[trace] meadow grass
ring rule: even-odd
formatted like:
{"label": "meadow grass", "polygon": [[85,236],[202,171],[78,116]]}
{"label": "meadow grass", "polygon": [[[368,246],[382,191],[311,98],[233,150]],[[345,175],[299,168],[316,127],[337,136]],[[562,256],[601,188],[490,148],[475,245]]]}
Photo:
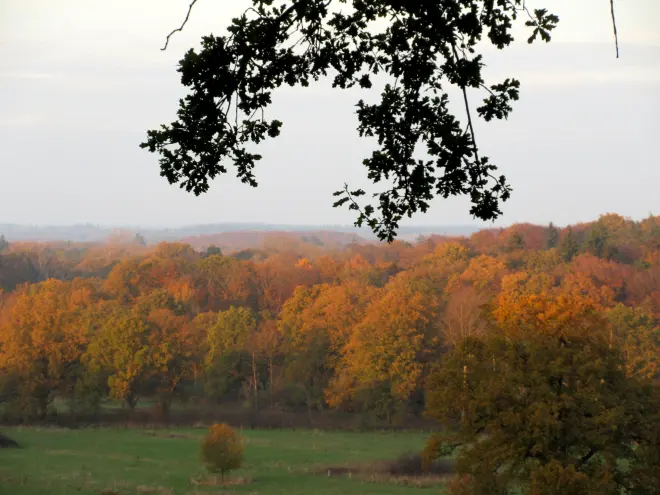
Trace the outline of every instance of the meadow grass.
{"label": "meadow grass", "polygon": [[105,491],[122,495],[137,494],[177,495],[246,493],[255,495],[296,494],[342,495],[365,494],[442,493],[442,485],[426,489],[385,482],[371,482],[359,477],[329,477],[321,466],[339,466],[396,458],[401,454],[420,450],[428,435],[416,432],[335,432],[304,430],[259,430],[242,432],[246,441],[245,466],[231,475],[233,479],[252,480],[247,484],[231,486],[211,486],[197,485],[195,480],[209,477],[199,460],[199,445],[205,429],[148,429],[96,428],[72,430],[49,428],[9,428],[4,431],[20,443],[22,449],[0,449],[0,495],[70,494],[97,495]]}

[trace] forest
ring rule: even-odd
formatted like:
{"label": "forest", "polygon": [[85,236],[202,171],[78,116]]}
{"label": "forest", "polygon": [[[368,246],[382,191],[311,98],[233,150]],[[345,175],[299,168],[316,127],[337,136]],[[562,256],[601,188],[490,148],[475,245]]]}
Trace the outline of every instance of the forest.
{"label": "forest", "polygon": [[[635,221],[609,213],[592,222],[565,227],[519,224],[503,229],[482,230],[467,237],[430,236],[413,243],[338,242],[334,234],[264,235],[262,246],[230,251],[203,241],[148,244],[138,234],[129,242],[57,243],[0,242],[0,421],[13,424],[57,423],[89,425],[107,420],[112,410],[121,421],[166,421],[190,425],[210,417],[249,427],[394,428],[423,427],[432,432],[420,456],[425,466],[458,452],[454,493],[492,493],[492,487],[547,486],[532,493],[652,493],[660,472],[660,401],[660,216]],[[272,419],[279,414],[297,418],[293,423]]]}
{"label": "forest", "polygon": [[107,398],[122,402],[129,411],[145,399],[154,399],[165,416],[173,403],[244,404],[249,411],[271,408],[344,411],[379,418],[391,423],[424,414],[427,381],[435,365],[465,339],[506,331],[511,326],[535,326],[539,332],[573,325],[606,327],[609,343],[623,352],[627,374],[656,381],[660,375],[660,216],[637,222],[609,213],[597,221],[563,228],[522,224],[503,229],[482,230],[469,237],[427,237],[415,243],[356,243],[328,249],[321,238],[272,238],[261,248],[222,253],[216,245],[195,249],[186,243],[162,243],[148,247],[142,242],[117,244],[35,243],[3,243],[0,258],[0,367],[0,400],[5,418],[42,419],[52,414],[54,400],[81,414],[96,413]]}

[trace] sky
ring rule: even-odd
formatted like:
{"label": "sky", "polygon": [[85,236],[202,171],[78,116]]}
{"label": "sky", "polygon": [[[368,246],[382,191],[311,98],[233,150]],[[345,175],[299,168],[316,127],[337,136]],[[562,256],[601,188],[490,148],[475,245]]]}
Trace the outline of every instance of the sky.
{"label": "sky", "polygon": [[[282,136],[259,147],[264,158],[257,167],[258,189],[243,185],[231,173],[214,181],[209,192],[197,198],[159,177],[158,157],[139,148],[147,130],[174,120],[178,99],[185,94],[176,71],[177,61],[206,34],[221,34],[231,18],[250,5],[249,0],[199,0],[184,31],[175,35],[167,51],[160,51],[167,33],[183,21],[189,0],[0,0],[0,223],[51,225],[87,223],[109,226],[173,227],[193,224],[258,222],[284,224],[347,225],[355,219],[350,211],[332,208],[332,193],[347,183],[353,188],[368,186],[361,160],[370,154],[371,145],[357,136],[354,105],[361,96],[354,91],[332,90],[326,81],[303,90],[286,88],[275,93],[269,116],[285,121]],[[566,224],[593,220],[603,213],[612,212],[636,219],[660,213],[660,163],[657,153],[660,99],[660,0],[616,0],[621,57],[616,60],[608,0],[529,0],[529,7],[547,7],[561,18],[551,43],[527,45],[523,30],[513,46],[503,51],[484,46],[487,83],[514,76],[522,81],[521,98],[507,122],[479,123],[475,130],[482,152],[498,165],[515,190],[496,226],[521,222]],[[435,199],[428,213],[406,221],[406,225],[489,225],[471,218],[467,198]],[[479,93],[470,95],[476,104]]]}

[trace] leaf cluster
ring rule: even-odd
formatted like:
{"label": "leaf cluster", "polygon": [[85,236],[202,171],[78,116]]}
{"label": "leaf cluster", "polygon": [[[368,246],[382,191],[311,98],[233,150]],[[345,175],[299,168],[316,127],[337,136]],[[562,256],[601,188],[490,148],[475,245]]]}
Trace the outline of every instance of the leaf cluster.
{"label": "leaf cluster", "polygon": [[[280,134],[283,122],[265,117],[276,89],[284,85],[301,87],[330,76],[333,88],[373,89],[381,78],[386,80],[378,104],[360,100],[356,106],[359,136],[372,138],[378,143],[372,154],[363,160],[369,181],[386,186],[373,196],[376,204],[360,205],[357,199],[366,191],[349,189],[348,185],[336,193],[335,207],[346,205],[358,214],[356,225],[367,225],[382,239],[392,241],[403,217],[427,211],[432,198],[467,195],[472,203],[470,211],[477,218],[488,220],[497,218],[511,190],[504,176],[496,176],[497,167],[478,151],[466,89],[485,90],[486,97],[475,113],[487,121],[507,118],[519,96],[520,81],[509,77],[499,84],[486,85],[482,73],[484,57],[475,50],[484,37],[501,50],[513,42],[512,26],[521,14],[528,15],[526,25],[534,28],[529,43],[539,37],[547,42],[559,19],[542,8],[530,13],[523,0],[291,0],[278,5],[272,0],[252,0],[252,6],[230,23],[225,36],[204,36],[199,50],[190,49],[179,63],[181,82],[190,92],[180,101],[176,121],[150,132],[142,147],[160,155],[161,176],[197,195],[209,190],[209,181],[227,172],[226,162],[234,162],[239,180],[257,187],[254,169],[261,157],[252,146]],[[466,125],[450,110],[449,87],[460,88],[466,112]]]}

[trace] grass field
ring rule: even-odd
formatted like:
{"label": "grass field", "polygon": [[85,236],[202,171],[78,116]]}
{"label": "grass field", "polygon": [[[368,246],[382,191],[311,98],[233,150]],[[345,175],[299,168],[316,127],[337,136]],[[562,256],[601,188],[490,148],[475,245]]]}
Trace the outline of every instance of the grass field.
{"label": "grass field", "polygon": [[205,429],[89,429],[67,430],[63,429],[9,428],[4,431],[20,443],[22,449],[0,449],[0,495],[38,495],[100,494],[106,489],[121,494],[188,495],[208,493],[221,494],[240,493],[266,495],[274,494],[337,495],[366,494],[443,493],[441,485],[424,489],[388,482],[374,482],[355,476],[328,477],[327,473],[318,473],[324,466],[337,466],[395,458],[406,452],[419,451],[427,436],[421,433],[388,433],[328,432],[301,430],[243,431],[246,441],[245,466],[231,476],[235,479],[242,478],[252,482],[234,486],[197,486],[194,480],[207,475],[199,461],[199,445]]}

